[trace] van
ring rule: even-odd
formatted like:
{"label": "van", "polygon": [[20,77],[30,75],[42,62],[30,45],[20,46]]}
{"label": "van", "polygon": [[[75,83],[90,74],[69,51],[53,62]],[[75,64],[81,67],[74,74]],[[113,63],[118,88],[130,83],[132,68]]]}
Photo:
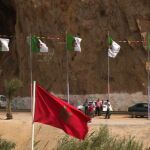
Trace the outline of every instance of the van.
{"label": "van", "polygon": [[6,96],[2,95],[0,95],[0,108],[6,108],[7,104],[7,101]]}

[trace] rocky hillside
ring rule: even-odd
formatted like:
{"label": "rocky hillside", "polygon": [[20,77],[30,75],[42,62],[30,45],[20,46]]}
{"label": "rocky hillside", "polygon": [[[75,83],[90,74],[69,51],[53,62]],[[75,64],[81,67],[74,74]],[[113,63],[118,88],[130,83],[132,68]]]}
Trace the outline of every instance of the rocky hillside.
{"label": "rocky hillside", "polygon": [[76,94],[107,93],[107,81],[108,77],[107,68],[107,52],[108,46],[106,40],[108,32],[113,38],[117,42],[121,45],[121,49],[118,55],[115,59],[110,59],[110,92],[113,93],[123,92],[132,93],[140,91],[146,94],[147,88],[147,72],[145,66],[147,59],[146,43],[138,42],[118,42],[123,40],[130,41],[141,41],[147,38],[147,34],[150,30],[150,0],[70,0],[18,0],[0,0],[0,35],[6,35],[11,39],[10,46],[10,52],[0,52],[0,91],[4,92],[4,80],[17,77],[23,81],[24,86],[20,93],[25,96],[30,94],[31,67],[30,58],[30,49],[26,39],[31,35],[36,35],[41,37],[41,40],[47,44],[49,48],[49,54],[32,54],[32,66],[33,80],[37,80],[41,84],[49,90],[58,93],[66,94],[66,60],[65,39],[66,31],[75,35],[79,35],[83,39],[81,45],[82,49],[82,53],[69,52],[69,72],[70,94]]}

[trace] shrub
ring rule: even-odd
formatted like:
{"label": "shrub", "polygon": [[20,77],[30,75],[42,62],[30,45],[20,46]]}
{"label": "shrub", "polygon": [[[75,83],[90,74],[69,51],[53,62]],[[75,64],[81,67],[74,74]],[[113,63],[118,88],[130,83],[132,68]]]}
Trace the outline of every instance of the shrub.
{"label": "shrub", "polygon": [[0,150],[11,150],[15,148],[16,144],[14,143],[1,138],[0,139]]}
{"label": "shrub", "polygon": [[110,134],[108,129],[106,126],[102,126],[98,131],[92,133],[82,141],[78,140],[74,138],[70,138],[69,136],[66,136],[62,138],[58,141],[58,145],[56,149],[59,150],[143,150],[143,144],[135,140],[134,137],[123,138],[116,136],[114,136]]}
{"label": "shrub", "polygon": [[7,115],[6,113],[7,119],[12,119],[13,118],[12,113],[11,107],[12,99],[14,95],[21,86],[22,88],[22,83],[19,79],[15,78],[13,79],[9,80],[11,81],[6,81],[5,79],[5,87],[6,93],[8,97],[7,106]]}

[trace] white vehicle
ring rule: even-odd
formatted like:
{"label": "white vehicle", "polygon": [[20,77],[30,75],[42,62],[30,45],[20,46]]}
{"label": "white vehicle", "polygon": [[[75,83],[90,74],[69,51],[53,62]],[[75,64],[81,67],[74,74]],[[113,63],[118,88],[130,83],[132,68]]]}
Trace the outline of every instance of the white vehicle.
{"label": "white vehicle", "polygon": [[83,105],[79,105],[78,104],[77,109],[80,110],[84,112],[84,108],[85,109]]}
{"label": "white vehicle", "polygon": [[[107,111],[107,100],[104,100],[103,103],[103,111]],[[110,103],[109,109],[110,107],[110,111],[113,111],[111,104]]]}
{"label": "white vehicle", "polygon": [[0,95],[0,108],[6,108],[7,104],[7,100],[5,96],[4,95]]}

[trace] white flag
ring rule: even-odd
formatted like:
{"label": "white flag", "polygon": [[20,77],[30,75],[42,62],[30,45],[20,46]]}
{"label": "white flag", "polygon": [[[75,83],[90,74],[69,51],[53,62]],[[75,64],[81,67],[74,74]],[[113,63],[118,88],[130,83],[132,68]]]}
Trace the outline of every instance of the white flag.
{"label": "white flag", "polygon": [[74,46],[74,51],[81,52],[81,48],[80,44],[82,40],[81,38],[75,37],[73,38],[75,39]]}
{"label": "white flag", "polygon": [[120,45],[119,45],[114,41],[112,41],[112,45],[111,46],[108,50],[108,56],[114,58],[116,57],[120,50]]}
{"label": "white flag", "polygon": [[9,51],[9,46],[8,48],[9,40],[10,39],[0,38],[0,39],[0,51]]}
{"label": "white flag", "polygon": [[48,52],[48,48],[46,44],[44,43],[39,39],[40,47],[40,52]]}

